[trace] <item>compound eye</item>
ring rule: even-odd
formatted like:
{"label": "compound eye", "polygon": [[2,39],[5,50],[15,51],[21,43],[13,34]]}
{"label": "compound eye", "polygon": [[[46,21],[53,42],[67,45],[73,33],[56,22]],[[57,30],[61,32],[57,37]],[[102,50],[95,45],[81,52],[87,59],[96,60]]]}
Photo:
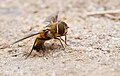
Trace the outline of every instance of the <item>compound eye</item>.
{"label": "compound eye", "polygon": [[63,35],[65,31],[65,28],[63,23],[62,25],[61,21],[59,24],[58,22],[57,29],[57,33],[61,35]]}

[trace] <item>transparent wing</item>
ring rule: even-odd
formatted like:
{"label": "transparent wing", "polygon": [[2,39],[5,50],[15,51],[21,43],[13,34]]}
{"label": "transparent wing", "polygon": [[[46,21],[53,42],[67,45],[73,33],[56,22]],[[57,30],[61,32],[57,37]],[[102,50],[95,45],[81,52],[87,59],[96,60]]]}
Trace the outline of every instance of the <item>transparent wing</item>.
{"label": "transparent wing", "polygon": [[29,34],[22,38],[10,44],[11,45],[12,45],[21,41],[31,37],[37,35],[41,33],[42,32],[34,32],[30,34]]}
{"label": "transparent wing", "polygon": [[44,21],[45,22],[54,23],[52,22],[57,22],[58,16],[59,11],[56,12],[47,17]]}

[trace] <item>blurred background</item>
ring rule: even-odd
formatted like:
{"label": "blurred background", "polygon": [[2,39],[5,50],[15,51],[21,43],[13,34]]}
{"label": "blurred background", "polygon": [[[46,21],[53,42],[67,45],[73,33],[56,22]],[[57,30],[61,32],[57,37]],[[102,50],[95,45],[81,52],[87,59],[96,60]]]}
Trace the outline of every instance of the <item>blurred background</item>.
{"label": "blurred background", "polygon": [[[59,11],[59,15],[58,19],[66,22],[70,28],[69,27],[68,37],[67,43],[70,45],[66,47],[65,53],[60,47],[60,45],[58,41],[49,41],[45,43],[47,43],[48,53],[46,57],[39,57],[39,55],[36,56],[36,54],[34,51],[31,57],[26,60],[24,59],[24,55],[27,51],[27,55],[28,54],[31,48],[34,41],[34,38],[30,38],[13,46],[6,48],[4,48],[0,49],[0,76],[41,76],[39,75],[46,76],[97,76],[119,76],[120,74],[120,0],[0,0],[0,47],[1,47],[14,41],[22,37],[31,32],[40,30],[41,27],[47,25],[43,23],[44,19],[53,13]],[[51,44],[54,43],[54,45]],[[93,14],[90,13],[92,12]]]}

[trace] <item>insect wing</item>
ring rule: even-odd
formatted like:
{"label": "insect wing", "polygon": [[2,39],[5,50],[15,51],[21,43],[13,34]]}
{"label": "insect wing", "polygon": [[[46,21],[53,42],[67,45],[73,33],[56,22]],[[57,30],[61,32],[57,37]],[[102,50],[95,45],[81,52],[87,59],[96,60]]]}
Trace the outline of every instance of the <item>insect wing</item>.
{"label": "insect wing", "polygon": [[59,11],[58,13],[58,11],[54,13],[47,17],[44,21],[44,23],[49,22],[50,23],[57,22],[58,16]]}
{"label": "insect wing", "polygon": [[29,34],[22,38],[10,44],[12,45],[21,41],[31,37],[37,35],[41,33],[42,32],[36,32]]}

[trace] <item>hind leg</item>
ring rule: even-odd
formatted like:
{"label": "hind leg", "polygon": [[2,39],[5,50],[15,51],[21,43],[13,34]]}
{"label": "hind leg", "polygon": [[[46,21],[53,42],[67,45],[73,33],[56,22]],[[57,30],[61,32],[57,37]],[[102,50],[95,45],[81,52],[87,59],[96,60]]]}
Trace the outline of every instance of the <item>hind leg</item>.
{"label": "hind leg", "polygon": [[[38,53],[40,50],[44,50],[45,49],[44,42],[45,41],[41,41],[46,39],[42,38],[36,38],[31,50],[29,54],[27,55],[26,59],[30,56],[33,50],[36,50]],[[39,40],[39,41],[38,42],[38,40]]]}
{"label": "hind leg", "polygon": [[37,39],[36,39],[34,43],[30,52],[25,59],[27,59],[31,54],[34,49]]}

